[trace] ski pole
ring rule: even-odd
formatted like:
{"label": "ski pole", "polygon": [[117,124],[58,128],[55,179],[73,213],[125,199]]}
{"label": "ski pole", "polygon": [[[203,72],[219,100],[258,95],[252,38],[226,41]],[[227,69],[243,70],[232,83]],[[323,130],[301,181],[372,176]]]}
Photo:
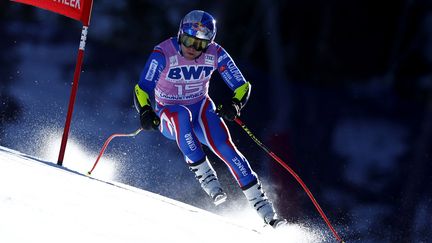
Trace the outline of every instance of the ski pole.
{"label": "ski pole", "polygon": [[87,174],[90,175],[93,171],[98,163],[100,159],[104,153],[108,145],[111,141],[113,139],[116,137],[133,137],[140,133],[140,132],[144,129],[140,128],[135,131],[131,133],[127,134],[112,134],[105,142],[92,168]]}
{"label": "ski pole", "polygon": [[312,194],[306,185],[303,181],[291,167],[290,167],[279,157],[268,148],[258,139],[256,137],[248,128],[239,118],[235,118],[235,122],[242,127],[245,132],[251,137],[253,141],[257,144],[269,155],[288,171],[297,181],[300,184],[311,200],[319,213],[326,223],[332,232],[334,236],[338,241],[343,243],[344,242],[338,234],[331,224],[329,220]]}

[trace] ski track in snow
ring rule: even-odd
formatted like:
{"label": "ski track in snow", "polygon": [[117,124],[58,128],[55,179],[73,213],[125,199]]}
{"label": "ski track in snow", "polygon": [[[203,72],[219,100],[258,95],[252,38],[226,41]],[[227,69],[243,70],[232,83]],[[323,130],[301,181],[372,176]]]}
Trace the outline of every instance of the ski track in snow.
{"label": "ski track in snow", "polygon": [[324,242],[327,238],[317,232],[313,232],[298,225],[291,225],[283,229],[274,230],[269,227],[257,227],[241,226],[238,222],[153,193],[119,183],[101,180],[96,178],[88,177],[75,171],[0,146],[0,242],[12,243],[17,242],[102,242],[106,243],[123,242],[178,242],[235,242],[240,241],[253,243],[258,242]]}

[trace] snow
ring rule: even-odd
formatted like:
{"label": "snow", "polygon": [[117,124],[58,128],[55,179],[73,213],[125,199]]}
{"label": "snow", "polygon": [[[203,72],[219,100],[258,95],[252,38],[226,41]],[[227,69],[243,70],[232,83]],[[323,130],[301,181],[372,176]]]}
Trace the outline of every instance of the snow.
{"label": "snow", "polygon": [[[325,241],[325,237],[299,225],[291,225],[283,229],[275,230],[269,227],[256,226],[252,227],[235,219],[221,216],[150,192],[105,179],[89,177],[79,172],[0,146],[0,242],[102,242],[106,243],[117,242],[193,242],[197,241],[214,242],[265,242],[283,239],[283,242],[320,242]],[[245,221],[244,215],[250,215],[251,209],[245,209],[246,213],[239,211],[237,215]]]}

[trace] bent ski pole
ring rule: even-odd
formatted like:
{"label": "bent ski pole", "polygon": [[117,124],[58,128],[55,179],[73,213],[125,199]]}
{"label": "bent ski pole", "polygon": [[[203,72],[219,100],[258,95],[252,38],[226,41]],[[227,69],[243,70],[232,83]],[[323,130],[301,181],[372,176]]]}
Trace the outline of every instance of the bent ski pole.
{"label": "bent ski pole", "polygon": [[105,142],[101,150],[100,151],[99,155],[96,160],[92,168],[88,173],[88,175],[92,175],[91,174],[95,168],[100,159],[104,153],[108,145],[111,141],[113,138],[118,137],[133,137],[140,133],[143,129],[141,127],[134,132],[127,134],[112,134]]}
{"label": "bent ski pole", "polygon": [[312,194],[306,185],[293,169],[286,164],[282,159],[275,154],[269,149],[259,140],[255,137],[255,136],[248,128],[239,118],[235,118],[235,122],[242,127],[245,132],[251,137],[253,141],[257,144],[269,155],[288,171],[297,181],[300,184],[311,200],[319,213],[326,223],[328,227],[329,227],[336,239],[340,242],[344,242],[338,234],[331,224],[329,220]]}

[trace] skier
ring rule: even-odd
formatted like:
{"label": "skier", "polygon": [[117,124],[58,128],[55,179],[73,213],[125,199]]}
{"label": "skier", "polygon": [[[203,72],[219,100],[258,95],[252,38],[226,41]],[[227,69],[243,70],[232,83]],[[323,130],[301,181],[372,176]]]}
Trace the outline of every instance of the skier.
{"label": "skier", "polygon": [[[166,137],[176,141],[191,171],[193,171],[202,188],[213,200],[216,205],[224,202],[227,197],[221,186],[215,171],[209,162],[201,146],[207,145],[228,167],[248,200],[265,222],[275,228],[286,223],[285,219],[278,217],[271,203],[265,194],[256,173],[252,170],[247,159],[238,151],[231,139],[230,134],[222,118],[231,122],[240,115],[240,111],[245,105],[249,98],[251,87],[226,51],[214,41],[216,33],[216,21],[209,13],[199,10],[194,10],[185,15],[181,21],[177,36],[169,38],[156,46],[148,59],[142,72],[138,83],[135,87],[134,98],[135,105],[140,115],[140,122],[143,129],[148,130],[154,129],[159,130]],[[208,94],[209,82],[212,74],[215,70],[219,72],[225,82],[234,93],[228,103],[216,107]],[[153,107],[150,98],[154,96],[155,101]]]}

